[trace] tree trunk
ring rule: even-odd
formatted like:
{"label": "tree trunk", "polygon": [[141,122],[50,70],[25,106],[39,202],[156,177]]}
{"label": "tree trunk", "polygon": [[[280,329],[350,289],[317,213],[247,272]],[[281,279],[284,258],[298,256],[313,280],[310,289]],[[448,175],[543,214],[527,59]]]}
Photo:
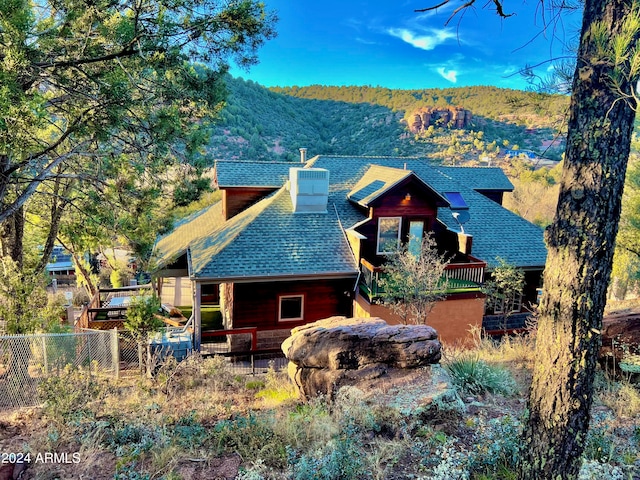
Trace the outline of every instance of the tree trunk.
{"label": "tree trunk", "polygon": [[519,479],[572,479],[578,477],[593,397],[593,384],[601,338],[601,328],[620,212],[623,187],[633,127],[635,102],[621,95],[631,93],[637,78],[623,79],[621,91],[615,92],[611,86],[613,67],[596,48],[592,26],[597,23],[606,28],[608,40],[616,37],[623,21],[631,12],[631,3],[623,1],[587,0],[585,4],[580,46],[573,85],[565,160],[557,209],[554,221],[547,231],[548,256],[544,276],[544,291],[538,328],[533,379],[529,400],[529,416],[524,433],[524,447],[519,470]]}
{"label": "tree trunk", "polygon": [[23,248],[24,227],[25,223],[24,210],[21,206],[15,213],[7,218],[4,222],[0,223],[0,241],[2,248],[2,255],[10,257],[17,265],[18,270],[22,270],[24,253]]}

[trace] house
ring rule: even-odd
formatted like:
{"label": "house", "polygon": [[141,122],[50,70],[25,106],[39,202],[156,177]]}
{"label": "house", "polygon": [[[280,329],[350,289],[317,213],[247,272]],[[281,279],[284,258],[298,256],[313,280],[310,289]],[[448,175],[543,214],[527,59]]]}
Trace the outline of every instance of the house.
{"label": "house", "polygon": [[59,245],[55,245],[50,256],[49,261],[46,265],[45,269],[50,279],[55,282],[56,285],[61,284],[72,284],[76,282],[75,267],[73,262],[71,253],[63,247]]}
{"label": "house", "polygon": [[[172,232],[158,239],[154,250],[155,274],[160,286],[164,277],[186,278],[192,283],[195,342],[224,332],[233,348],[248,349],[251,335],[260,349],[277,348],[292,327],[334,315],[380,316],[393,322],[392,312],[378,303],[378,279],[385,259],[400,243],[432,231],[439,246],[453,257],[445,272],[450,281],[446,299],[437,305],[427,320],[447,342],[464,338],[470,325],[481,326],[488,313],[480,286],[500,258],[525,270],[527,283],[521,302],[508,308],[520,311],[527,302],[534,302],[546,256],[542,230],[501,206],[504,193],[514,189],[500,168],[441,167],[419,158],[318,156],[308,160],[303,156],[301,163],[217,161],[217,177],[223,200],[177,223]],[[221,331],[210,333],[202,318],[203,300],[217,308]]]}

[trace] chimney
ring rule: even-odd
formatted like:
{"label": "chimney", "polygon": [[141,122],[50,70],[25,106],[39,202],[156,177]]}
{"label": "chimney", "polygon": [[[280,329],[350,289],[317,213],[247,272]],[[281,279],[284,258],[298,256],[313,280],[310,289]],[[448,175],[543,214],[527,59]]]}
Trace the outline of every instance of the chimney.
{"label": "chimney", "polygon": [[299,168],[295,167],[290,169],[290,192],[294,213],[327,213],[327,209],[329,185],[329,171],[325,169],[315,168]]}
{"label": "chimney", "polygon": [[463,233],[458,233],[458,249],[462,254],[470,255],[472,250],[473,236]]}
{"label": "chimney", "polygon": [[300,155],[301,163],[305,163],[307,159],[307,148],[303,148],[305,147],[299,149],[300,153]]}

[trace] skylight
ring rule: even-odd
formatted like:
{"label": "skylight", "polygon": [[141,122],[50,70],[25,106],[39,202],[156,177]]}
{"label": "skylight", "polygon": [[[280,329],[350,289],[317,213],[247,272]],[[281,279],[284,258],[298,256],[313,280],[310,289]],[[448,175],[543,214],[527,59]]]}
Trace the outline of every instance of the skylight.
{"label": "skylight", "polygon": [[449,202],[451,206],[451,209],[468,209],[469,207],[465,200],[460,192],[444,192],[445,197]]}

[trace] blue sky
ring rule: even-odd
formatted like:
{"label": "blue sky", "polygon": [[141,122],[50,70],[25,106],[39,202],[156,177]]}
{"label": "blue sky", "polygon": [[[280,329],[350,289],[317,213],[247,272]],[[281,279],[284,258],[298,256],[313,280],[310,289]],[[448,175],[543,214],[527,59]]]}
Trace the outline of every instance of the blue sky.
{"label": "blue sky", "polygon": [[553,58],[562,54],[563,43],[577,35],[580,19],[579,13],[568,16],[553,30],[543,31],[544,20],[538,0],[531,0],[526,3],[505,1],[505,13],[516,13],[512,17],[501,19],[489,8],[483,10],[484,0],[462,16],[458,15],[445,25],[453,10],[464,3],[458,0],[433,12],[415,14],[414,9],[436,5],[440,0],[355,1],[347,0],[265,0],[268,9],[277,11],[279,21],[276,27],[278,37],[268,42],[259,52],[260,63],[248,71],[232,68],[232,75],[253,80],[265,86],[281,86],[321,84],[326,85],[367,85],[409,89],[480,85],[492,85],[511,88],[526,88],[526,82],[515,72],[527,65],[540,65],[537,71],[542,75],[553,69]]}

